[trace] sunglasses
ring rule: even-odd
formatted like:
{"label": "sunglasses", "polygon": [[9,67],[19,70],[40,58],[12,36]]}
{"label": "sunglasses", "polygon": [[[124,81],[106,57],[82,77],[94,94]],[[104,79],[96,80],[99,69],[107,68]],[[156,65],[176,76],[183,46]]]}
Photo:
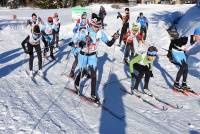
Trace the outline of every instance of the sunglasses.
{"label": "sunglasses", "polygon": [[150,56],[157,56],[157,52],[155,51],[151,51],[153,52],[147,52],[147,55]]}

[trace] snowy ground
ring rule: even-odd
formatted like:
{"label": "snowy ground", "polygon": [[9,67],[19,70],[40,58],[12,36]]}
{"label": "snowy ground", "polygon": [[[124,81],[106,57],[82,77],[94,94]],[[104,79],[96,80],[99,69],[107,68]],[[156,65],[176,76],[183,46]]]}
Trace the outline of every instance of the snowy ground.
{"label": "snowy ground", "polygon": [[[170,88],[177,72],[177,67],[170,63],[166,57],[166,52],[163,48],[167,48],[170,41],[169,36],[165,30],[173,21],[178,16],[186,13],[178,24],[178,29],[182,35],[190,35],[195,27],[199,25],[200,18],[199,14],[200,10],[192,5],[139,5],[131,8],[131,21],[135,20],[141,10],[149,19],[150,23],[147,40],[144,48],[153,45],[157,46],[159,50],[159,57],[155,63],[154,76],[150,82],[150,88],[155,95],[172,104],[184,105],[182,109],[178,110],[169,107],[167,111],[160,111],[145,103],[133,96],[124,93],[119,87],[129,90],[131,80],[127,79],[122,81],[117,80],[129,77],[129,73],[128,68],[121,63],[122,59],[122,49],[117,46],[113,46],[109,48],[105,45],[99,46],[98,57],[98,79],[97,86],[99,95],[101,100],[106,99],[104,105],[118,115],[123,115],[126,117],[120,120],[107,111],[89,104],[65,89],[66,83],[68,87],[73,87],[73,81],[62,75],[63,71],[69,73],[73,59],[72,55],[68,56],[70,48],[67,44],[72,35],[72,28],[74,25],[71,20],[70,9],[49,10],[31,9],[10,10],[6,9],[0,9],[0,133],[3,134],[62,134],[99,134],[138,134],[169,134],[197,134],[200,130],[200,98],[196,96],[191,96],[187,97],[181,94],[176,94],[172,92]],[[61,48],[56,53],[57,60],[52,62],[45,60],[43,70],[48,81],[36,76],[37,85],[29,79],[24,70],[28,68],[28,57],[24,54],[20,44],[26,35],[27,31],[23,24],[24,21],[31,16],[32,12],[34,12],[44,19],[56,11],[60,14],[62,24],[60,36],[65,39],[65,42],[61,41],[60,44]],[[200,88],[199,84],[200,80],[199,69],[198,65],[200,62],[199,54],[191,56],[188,80],[192,88],[200,93]],[[117,12],[122,10],[111,9],[110,5],[106,5],[108,14],[104,22],[108,24],[105,30],[110,36],[121,27],[121,22],[116,19]],[[90,5],[91,12],[97,12],[100,5]],[[90,86],[83,87],[83,94],[90,95]],[[13,13],[17,15],[18,21],[11,21]],[[152,99],[151,102],[160,106],[164,105]],[[37,70],[37,59],[34,60],[35,65],[33,69]],[[118,81],[111,84],[105,84],[112,81]],[[90,81],[83,81],[87,86]],[[148,96],[144,98],[150,99]]]}

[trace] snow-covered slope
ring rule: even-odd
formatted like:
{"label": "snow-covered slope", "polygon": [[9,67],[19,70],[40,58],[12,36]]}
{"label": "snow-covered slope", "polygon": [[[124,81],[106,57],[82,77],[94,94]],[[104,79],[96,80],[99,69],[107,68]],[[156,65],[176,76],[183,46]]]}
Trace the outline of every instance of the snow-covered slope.
{"label": "snow-covered slope", "polygon": [[[72,35],[72,27],[75,25],[71,22],[70,9],[49,10],[31,9],[10,10],[4,9],[0,10],[0,27],[3,22],[9,21],[13,14],[17,15],[19,20],[24,20],[30,17],[32,12],[36,12],[44,20],[55,12],[59,13],[62,24],[60,36],[66,40],[60,42],[60,48],[55,55],[57,60],[52,62],[44,60],[44,66],[43,70],[47,80],[36,76],[36,80],[37,84],[30,80],[24,70],[28,68],[28,57],[24,54],[20,44],[27,34],[27,30],[20,25],[13,27],[9,25],[3,27],[0,31],[0,133],[19,134],[65,134],[134,134],[138,133],[145,134],[179,134],[196,133],[200,132],[200,98],[196,96],[191,96],[187,97],[181,94],[175,94],[169,87],[172,83],[175,77],[177,70],[176,66],[170,63],[166,57],[166,51],[161,48],[168,48],[170,40],[166,30],[170,23],[176,18],[177,11],[183,13],[188,13],[187,19],[182,18],[183,21],[179,24],[179,31],[184,28],[180,25],[188,23],[188,19],[192,18],[193,12],[189,12],[191,5],[139,5],[131,8],[131,22],[135,20],[140,11],[149,18],[150,23],[147,40],[145,44],[144,49],[151,45],[157,46],[159,50],[159,59],[155,62],[154,77],[151,79],[149,87],[155,95],[171,104],[183,105],[183,109],[174,109],[169,107],[167,111],[161,111],[142,101],[133,96],[127,94],[120,89],[120,87],[130,91],[130,79],[123,79],[129,77],[128,67],[121,63],[123,50],[117,46],[113,46],[110,48],[103,44],[99,47],[98,56],[98,65],[97,88],[101,101],[105,99],[103,105],[112,111],[112,113],[102,108],[97,108],[81,99],[64,88],[66,86],[73,88],[73,81],[62,74],[64,72],[69,73],[73,59],[72,54],[68,56],[71,48],[67,45]],[[121,27],[121,21],[116,19],[117,12],[124,10],[111,9],[111,5],[107,4],[106,7],[108,14],[105,19],[105,23],[107,23],[106,31],[110,36]],[[199,75],[198,68],[189,69],[188,81],[192,88],[200,93],[199,84]],[[90,80],[83,80],[82,83],[86,85],[83,89],[83,94],[90,96]],[[99,5],[90,5],[91,12],[98,12]],[[148,97],[144,98],[161,107],[164,105]],[[34,69],[37,70],[37,58],[35,58],[34,65]],[[116,118],[116,116],[124,116],[123,120]],[[199,57],[195,57],[191,60],[196,62]],[[190,26],[196,26],[195,20]],[[198,75],[194,75],[194,70]]]}

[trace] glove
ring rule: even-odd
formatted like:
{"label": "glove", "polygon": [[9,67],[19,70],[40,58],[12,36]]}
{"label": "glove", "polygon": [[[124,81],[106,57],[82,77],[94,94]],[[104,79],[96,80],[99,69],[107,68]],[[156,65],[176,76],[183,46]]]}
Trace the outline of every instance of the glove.
{"label": "glove", "polygon": [[75,46],[74,42],[70,42],[69,45],[69,46],[74,47]]}
{"label": "glove", "polygon": [[24,52],[27,54],[29,54],[29,51],[26,49],[24,49]]}
{"label": "glove", "polygon": [[79,47],[83,48],[86,44],[86,42],[82,41],[79,42]]}
{"label": "glove", "polygon": [[123,17],[122,16],[118,11],[117,20],[119,17]]}
{"label": "glove", "polygon": [[115,40],[119,38],[119,29],[117,32],[112,35],[113,39]]}
{"label": "glove", "polygon": [[49,51],[49,48],[47,47],[45,47],[44,50],[45,53]]}

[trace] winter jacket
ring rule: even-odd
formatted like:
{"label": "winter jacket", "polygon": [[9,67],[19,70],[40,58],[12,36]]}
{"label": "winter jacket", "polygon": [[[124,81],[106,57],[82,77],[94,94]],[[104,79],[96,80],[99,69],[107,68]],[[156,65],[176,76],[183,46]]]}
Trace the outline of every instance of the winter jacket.
{"label": "winter jacket", "polygon": [[153,62],[149,61],[148,62],[147,55],[145,54],[139,54],[135,56],[134,56],[132,60],[130,61],[129,66],[130,72],[131,74],[134,73],[134,64],[139,64],[145,67],[146,65],[148,67],[151,72],[153,67]]}

